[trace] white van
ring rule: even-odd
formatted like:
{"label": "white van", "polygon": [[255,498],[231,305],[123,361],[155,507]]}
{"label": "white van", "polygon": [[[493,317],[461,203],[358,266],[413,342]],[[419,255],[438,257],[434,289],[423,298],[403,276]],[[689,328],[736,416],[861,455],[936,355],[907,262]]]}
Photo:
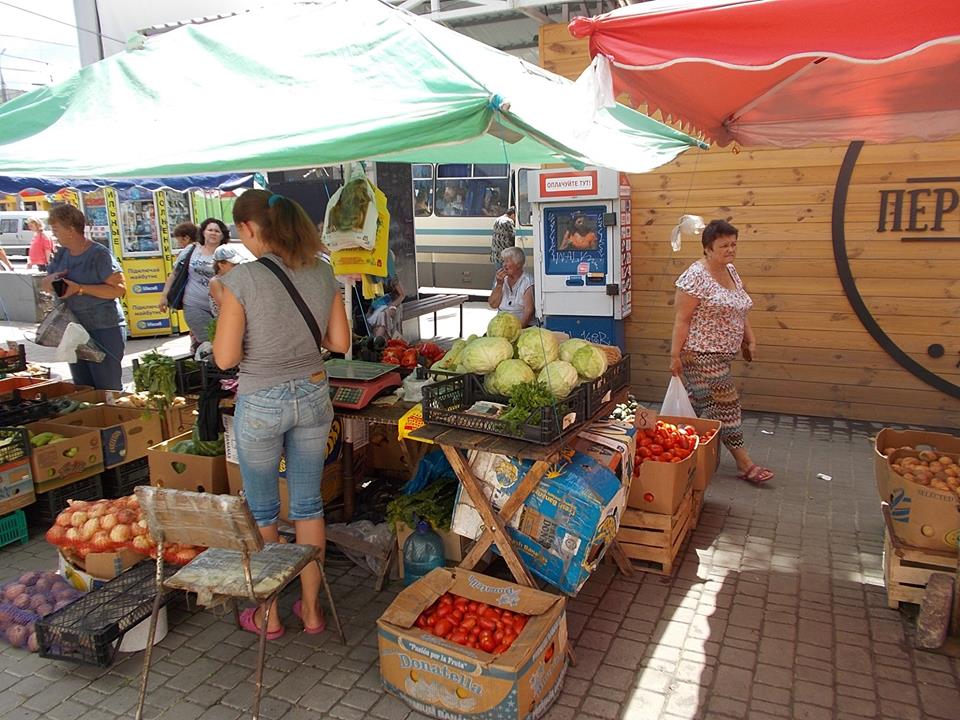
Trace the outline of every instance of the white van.
{"label": "white van", "polygon": [[27,255],[34,233],[28,226],[28,221],[38,218],[42,223],[50,236],[47,221],[48,213],[44,211],[0,211],[0,246],[10,255]]}

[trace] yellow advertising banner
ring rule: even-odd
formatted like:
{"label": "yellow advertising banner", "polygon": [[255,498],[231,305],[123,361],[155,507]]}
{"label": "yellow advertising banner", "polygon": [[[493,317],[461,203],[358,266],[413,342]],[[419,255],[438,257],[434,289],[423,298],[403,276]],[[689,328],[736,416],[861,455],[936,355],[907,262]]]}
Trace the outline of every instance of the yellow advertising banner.
{"label": "yellow advertising banner", "polygon": [[171,334],[171,321],[169,313],[162,313],[159,308],[160,300],[166,277],[164,258],[159,256],[152,258],[130,258],[121,260],[127,287],[125,301],[131,337]]}

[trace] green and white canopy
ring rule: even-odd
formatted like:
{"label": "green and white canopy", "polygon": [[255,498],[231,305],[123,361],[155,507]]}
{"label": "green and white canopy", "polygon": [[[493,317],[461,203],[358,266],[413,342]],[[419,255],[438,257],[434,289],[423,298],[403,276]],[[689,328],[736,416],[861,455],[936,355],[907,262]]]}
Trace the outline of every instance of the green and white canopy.
{"label": "green and white canopy", "polygon": [[378,0],[331,0],[285,4],[199,25],[188,25],[134,44],[134,48],[84,68],[67,81],[19,97],[0,107],[0,175],[88,177],[167,176],[217,172],[271,170],[326,165],[361,159],[387,159],[401,161],[564,163],[607,167],[629,172],[644,172],[664,164],[698,141],[622,105],[593,109],[593,99],[568,80]]}

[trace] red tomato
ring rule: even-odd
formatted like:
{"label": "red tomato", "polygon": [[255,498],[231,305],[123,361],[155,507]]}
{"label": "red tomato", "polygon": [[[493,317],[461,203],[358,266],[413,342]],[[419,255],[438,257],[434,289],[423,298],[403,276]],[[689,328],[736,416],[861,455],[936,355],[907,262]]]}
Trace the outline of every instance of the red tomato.
{"label": "red tomato", "polygon": [[660,462],[670,462],[673,460],[673,456],[671,452],[664,452],[656,459]]}
{"label": "red tomato", "polygon": [[432,633],[442,638],[446,637],[454,628],[454,624],[448,618],[442,618],[437,620],[433,627]]}
{"label": "red tomato", "polygon": [[655,457],[660,455],[665,451],[661,444],[654,444],[650,446],[651,457]]}
{"label": "red tomato", "polygon": [[503,642],[505,635],[504,629],[497,629],[494,633],[493,637],[495,641],[499,643]]}
{"label": "red tomato", "polygon": [[462,609],[467,607],[470,601],[466,598],[461,596],[456,596],[454,602],[455,606]]}
{"label": "red tomato", "polygon": [[672,463],[679,463],[683,461],[683,458],[677,457],[673,457],[671,460]]}
{"label": "red tomato", "polygon": [[502,642],[504,644],[508,647],[515,641],[517,636],[513,632],[507,631],[504,635]]}
{"label": "red tomato", "polygon": [[460,623],[460,627],[466,631],[472,630],[477,624],[477,618],[473,615],[466,615]]}
{"label": "red tomato", "polygon": [[437,618],[444,618],[448,616],[452,611],[452,603],[441,603],[436,612]]}
{"label": "red tomato", "polygon": [[649,447],[653,442],[652,438],[648,436],[645,436],[640,439],[640,447]]}
{"label": "red tomato", "polygon": [[478,638],[481,631],[480,627],[479,626],[475,626],[470,630],[469,634],[471,638]]}
{"label": "red tomato", "polygon": [[503,610],[501,614],[501,620],[505,623],[512,624],[512,622],[514,615],[511,611],[507,610]]}
{"label": "red tomato", "polygon": [[516,632],[518,636],[520,632],[523,629],[528,620],[528,616],[519,614],[515,616],[513,625],[515,633]]}
{"label": "red tomato", "polygon": [[437,621],[437,617],[434,613],[430,613],[426,619],[426,625],[429,627],[433,627]]}
{"label": "red tomato", "polygon": [[488,653],[492,653],[496,648],[497,644],[492,637],[489,636],[485,639],[481,639],[479,643],[480,649]]}
{"label": "red tomato", "polygon": [[488,607],[488,605],[482,602],[477,602],[476,612],[478,617],[482,617],[486,614],[486,610]]}
{"label": "red tomato", "polygon": [[682,460],[689,456],[690,452],[689,450],[682,448],[675,448],[673,452],[676,457]]}
{"label": "red tomato", "polygon": [[496,630],[496,622],[490,618],[486,617],[481,617],[478,622],[481,628],[485,630],[492,631]]}
{"label": "red tomato", "polygon": [[651,457],[651,451],[649,447],[644,446],[637,449],[637,456],[641,458],[641,459],[645,459]]}
{"label": "red tomato", "polygon": [[458,624],[462,621],[463,617],[463,613],[454,606],[456,608],[450,612],[450,618]]}
{"label": "red tomato", "polygon": [[470,601],[468,604],[468,610],[472,613],[477,613],[478,609],[478,603],[475,601]]}
{"label": "red tomato", "polygon": [[422,614],[416,619],[415,624],[416,626],[424,630],[427,626],[426,622],[426,618],[424,614]]}
{"label": "red tomato", "polygon": [[451,641],[462,645],[466,644],[468,640],[468,636],[461,630],[455,630],[449,635],[447,639]]}
{"label": "red tomato", "polygon": [[502,642],[493,650],[493,654],[496,655],[502,654],[504,652],[510,647]]}

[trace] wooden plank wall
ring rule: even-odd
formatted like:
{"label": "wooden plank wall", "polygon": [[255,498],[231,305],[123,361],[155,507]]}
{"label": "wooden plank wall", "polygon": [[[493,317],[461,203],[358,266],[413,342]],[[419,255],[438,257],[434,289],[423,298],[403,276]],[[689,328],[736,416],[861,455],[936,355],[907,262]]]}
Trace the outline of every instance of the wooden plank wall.
{"label": "wooden plank wall", "polygon": [[[670,251],[670,231],[684,213],[728,220],[740,229],[737,268],[755,302],[751,320],[759,340],[759,360],[749,365],[738,362],[735,369],[746,409],[960,428],[960,401],[903,370],[866,330],[843,290],[836,266],[832,236],[833,199],[838,175],[847,150],[846,145],[797,149],[692,150],[651,173],[630,176],[633,193],[633,313],[626,325],[627,349],[633,357],[633,389],[643,400],[660,400],[668,382],[669,345],[674,313],[673,282],[702,253],[698,237],[685,240],[679,254]],[[845,210],[846,254],[860,294],[877,323],[903,351],[925,368],[956,386],[960,383],[960,242],[901,242],[901,233],[877,233],[880,191],[904,189],[906,177],[942,178],[960,174],[960,138],[946,142],[865,146],[855,166]],[[570,38],[564,25],[541,28],[541,65],[569,77],[576,77],[589,61],[585,42]],[[947,216],[948,234],[960,236],[960,209]],[[945,349],[942,358],[931,358],[927,349],[938,343]],[[920,220],[932,222],[932,206]]]}

